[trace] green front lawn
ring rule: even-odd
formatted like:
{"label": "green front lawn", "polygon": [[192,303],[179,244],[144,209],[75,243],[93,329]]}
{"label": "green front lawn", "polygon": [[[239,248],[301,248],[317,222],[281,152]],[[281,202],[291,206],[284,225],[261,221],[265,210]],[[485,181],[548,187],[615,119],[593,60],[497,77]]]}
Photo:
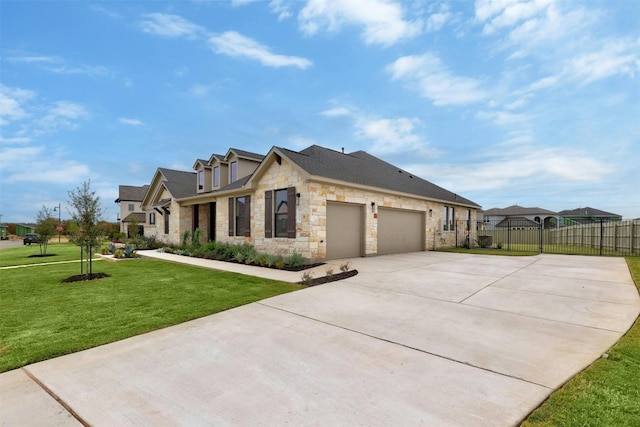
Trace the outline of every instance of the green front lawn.
{"label": "green front lawn", "polygon": [[[625,336],[608,352],[609,357],[596,360],[593,364],[569,381],[559,390],[552,394],[546,402],[529,416],[523,425],[527,427],[574,426],[640,426],[640,320],[637,320]],[[627,262],[637,287],[640,289],[640,258],[628,257]]]}
{"label": "green front lawn", "polygon": [[12,247],[0,249],[0,267],[30,264],[48,263],[53,262],[80,260],[80,248],[74,244],[68,243],[55,243],[49,243],[47,250],[47,256],[43,257],[39,257],[40,253],[39,245],[35,244]]}
{"label": "green front lawn", "polygon": [[[94,272],[108,273],[111,277],[90,281],[62,284],[60,280],[79,273],[79,266],[74,263],[0,270],[0,372],[6,371],[39,361],[93,347],[214,313],[262,299],[303,288],[298,285],[149,259],[134,259],[116,262],[102,261],[94,263]],[[20,247],[0,250],[0,257],[7,261],[23,255],[26,248]]]}

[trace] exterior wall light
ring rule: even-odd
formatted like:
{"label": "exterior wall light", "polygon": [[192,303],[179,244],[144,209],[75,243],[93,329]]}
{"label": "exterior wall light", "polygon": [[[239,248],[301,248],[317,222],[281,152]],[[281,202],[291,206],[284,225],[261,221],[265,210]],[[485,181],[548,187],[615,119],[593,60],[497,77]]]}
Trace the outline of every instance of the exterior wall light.
{"label": "exterior wall light", "polygon": [[371,212],[374,213],[375,213],[375,202],[371,202]]}

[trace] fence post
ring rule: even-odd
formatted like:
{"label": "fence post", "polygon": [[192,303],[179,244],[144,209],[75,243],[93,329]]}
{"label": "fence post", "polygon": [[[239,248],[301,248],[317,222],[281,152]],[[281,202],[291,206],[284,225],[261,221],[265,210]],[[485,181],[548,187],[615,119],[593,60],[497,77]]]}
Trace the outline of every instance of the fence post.
{"label": "fence post", "polygon": [[603,241],[604,235],[603,236],[604,229],[604,225],[603,220],[604,219],[600,218],[600,248],[599,255],[602,256],[603,250]]}
{"label": "fence post", "polygon": [[541,222],[539,225],[539,252],[542,253],[543,251],[543,225]]}

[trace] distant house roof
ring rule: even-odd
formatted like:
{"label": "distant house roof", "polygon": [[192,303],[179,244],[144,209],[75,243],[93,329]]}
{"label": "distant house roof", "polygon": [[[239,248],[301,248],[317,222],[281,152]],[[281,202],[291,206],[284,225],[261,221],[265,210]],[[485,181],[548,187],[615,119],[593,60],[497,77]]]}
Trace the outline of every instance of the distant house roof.
{"label": "distant house roof", "polygon": [[579,208],[571,210],[564,210],[558,213],[564,217],[596,217],[600,218],[615,217],[620,217],[620,215],[596,209],[589,207]]}
{"label": "distant house roof", "polygon": [[548,210],[537,207],[524,207],[517,205],[513,205],[506,208],[494,208],[484,211],[484,216],[512,216],[535,215],[558,215],[558,213]]}
{"label": "distant house roof", "polygon": [[174,169],[158,168],[166,180],[164,184],[168,191],[176,198],[183,198],[192,196],[197,194],[197,174],[193,172],[188,172],[173,170]]}
{"label": "distant house roof", "polygon": [[496,224],[496,227],[507,228],[523,228],[540,227],[540,223],[533,221],[523,217],[509,217],[511,218],[506,218]]}
{"label": "distant house roof", "polygon": [[131,213],[123,219],[122,222],[134,222],[134,220],[139,223],[146,223],[146,217],[145,213]]}
{"label": "distant house roof", "polygon": [[123,201],[142,201],[150,185],[139,186],[119,185],[119,195],[115,202],[115,203],[119,203]]}
{"label": "distant house roof", "polygon": [[438,200],[477,207],[481,207],[470,200],[458,195],[377,158],[363,151],[344,153],[318,146],[313,145],[299,152],[283,148],[275,147],[297,165],[310,175],[400,192]]}

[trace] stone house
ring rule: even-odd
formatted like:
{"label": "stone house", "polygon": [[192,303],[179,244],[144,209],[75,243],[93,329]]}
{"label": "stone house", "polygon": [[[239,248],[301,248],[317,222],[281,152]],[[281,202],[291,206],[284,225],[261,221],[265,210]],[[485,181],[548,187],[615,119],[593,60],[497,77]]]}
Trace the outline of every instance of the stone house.
{"label": "stone house", "polygon": [[539,229],[541,225],[545,229],[557,227],[559,214],[549,210],[537,207],[525,207],[517,205],[513,205],[505,208],[493,208],[483,212],[483,230],[503,229],[507,228],[520,230],[529,229]]}
{"label": "stone house", "polygon": [[558,213],[562,219],[561,224],[564,226],[570,226],[580,224],[588,224],[613,221],[621,221],[622,217],[621,215],[589,207],[584,207],[571,210],[563,210]]}
{"label": "stone house", "polygon": [[195,173],[158,169],[142,202],[142,207],[148,215],[155,213],[155,233],[158,239],[170,243],[179,243],[182,232],[200,229],[204,239],[252,244],[258,251],[288,256],[296,251],[312,261],[428,250],[455,244],[461,237],[458,233],[476,233],[472,230],[456,228],[456,222],[470,224],[477,220],[478,204],[394,166],[363,151],[345,153],[314,145],[298,152],[280,147],[273,147],[265,156],[231,148],[225,156],[214,154],[208,160],[198,159],[194,165]]}
{"label": "stone house", "polygon": [[142,201],[148,189],[149,185],[139,186],[119,185],[119,195],[115,202],[119,204],[120,208],[118,216],[118,220],[121,233],[129,234],[129,230],[128,225],[134,222],[138,224],[138,229],[137,234],[144,236],[146,219],[146,215],[142,207]]}

